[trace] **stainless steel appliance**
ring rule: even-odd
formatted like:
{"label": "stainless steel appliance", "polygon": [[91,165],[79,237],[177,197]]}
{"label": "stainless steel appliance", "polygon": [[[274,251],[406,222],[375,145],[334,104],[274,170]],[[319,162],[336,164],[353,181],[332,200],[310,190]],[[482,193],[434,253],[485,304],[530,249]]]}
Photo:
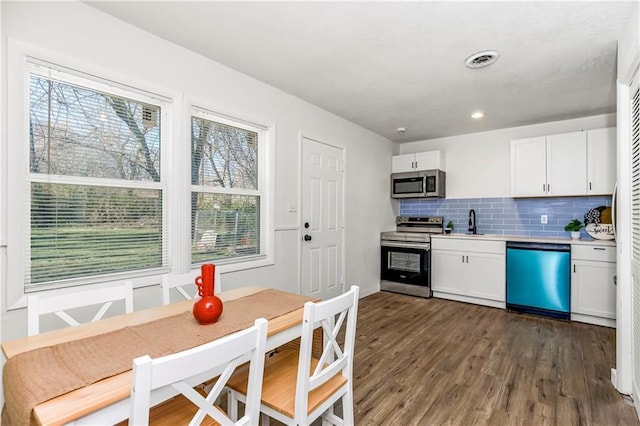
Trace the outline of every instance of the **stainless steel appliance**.
{"label": "stainless steel appliance", "polygon": [[428,298],[432,296],[430,276],[430,239],[432,234],[443,234],[443,216],[417,217],[409,217],[399,216],[396,220],[396,231],[386,232],[381,232],[381,290],[389,291]]}
{"label": "stainless steel appliance", "polygon": [[445,187],[446,173],[441,170],[428,170],[423,171],[400,173],[395,173],[391,175],[391,198],[440,198],[445,197]]}
{"label": "stainless steel appliance", "polygon": [[507,262],[506,273],[506,308],[511,310],[566,319],[570,318],[571,293],[570,274],[570,244],[512,242],[508,241],[506,255]]}

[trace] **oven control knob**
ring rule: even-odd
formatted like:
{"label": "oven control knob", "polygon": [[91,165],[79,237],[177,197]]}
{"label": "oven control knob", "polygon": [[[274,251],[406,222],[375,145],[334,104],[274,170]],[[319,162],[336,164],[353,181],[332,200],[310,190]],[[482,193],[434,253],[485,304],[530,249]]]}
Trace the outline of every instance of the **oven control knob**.
{"label": "oven control knob", "polygon": [[307,235],[304,236],[304,240],[307,241],[311,241],[312,239],[312,237],[311,236],[307,234]]}

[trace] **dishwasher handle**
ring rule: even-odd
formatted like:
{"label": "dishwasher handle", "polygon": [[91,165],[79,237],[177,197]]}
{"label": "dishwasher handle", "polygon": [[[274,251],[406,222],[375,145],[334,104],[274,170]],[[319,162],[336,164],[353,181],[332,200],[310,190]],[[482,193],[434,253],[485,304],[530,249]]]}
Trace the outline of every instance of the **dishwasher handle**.
{"label": "dishwasher handle", "polygon": [[507,249],[533,250],[540,251],[553,251],[570,252],[570,244],[551,243],[523,242],[507,241],[506,246]]}

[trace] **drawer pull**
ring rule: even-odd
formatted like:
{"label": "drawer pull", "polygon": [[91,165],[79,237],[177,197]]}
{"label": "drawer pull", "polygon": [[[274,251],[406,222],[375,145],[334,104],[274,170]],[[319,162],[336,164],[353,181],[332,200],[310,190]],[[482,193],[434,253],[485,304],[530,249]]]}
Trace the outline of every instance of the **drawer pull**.
{"label": "drawer pull", "polygon": [[594,250],[598,250],[603,251],[607,249],[603,247],[602,247],[593,247]]}

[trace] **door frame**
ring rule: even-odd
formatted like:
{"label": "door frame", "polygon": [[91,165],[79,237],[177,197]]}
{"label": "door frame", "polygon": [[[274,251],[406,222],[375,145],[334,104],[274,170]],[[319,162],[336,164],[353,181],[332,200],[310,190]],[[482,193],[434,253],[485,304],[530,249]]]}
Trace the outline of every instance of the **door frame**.
{"label": "door frame", "polygon": [[298,275],[297,279],[298,283],[298,293],[302,295],[302,270],[303,266],[302,257],[302,248],[303,228],[301,223],[302,219],[303,201],[303,184],[302,180],[303,172],[303,150],[304,138],[342,151],[342,197],[341,202],[342,224],[342,229],[340,235],[342,242],[342,263],[341,292],[344,293],[346,280],[346,240],[346,224],[347,220],[346,211],[346,193],[347,171],[347,147],[336,143],[328,143],[317,137],[312,136],[309,132],[300,131],[298,141],[298,198],[297,205],[299,206],[298,210],[297,221]]}

